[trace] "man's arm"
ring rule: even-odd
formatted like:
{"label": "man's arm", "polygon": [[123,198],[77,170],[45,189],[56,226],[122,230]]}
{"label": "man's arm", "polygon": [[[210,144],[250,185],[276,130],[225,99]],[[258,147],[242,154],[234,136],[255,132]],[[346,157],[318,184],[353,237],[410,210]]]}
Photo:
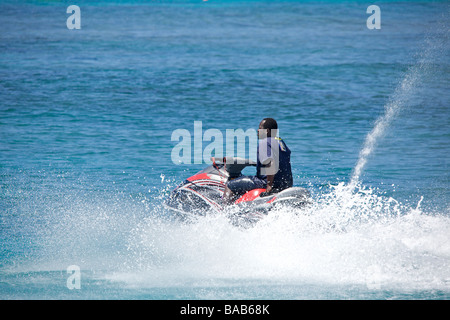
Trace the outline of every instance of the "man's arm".
{"label": "man's arm", "polygon": [[273,186],[274,176],[275,175],[267,175],[267,183],[266,192],[269,193],[271,192]]}

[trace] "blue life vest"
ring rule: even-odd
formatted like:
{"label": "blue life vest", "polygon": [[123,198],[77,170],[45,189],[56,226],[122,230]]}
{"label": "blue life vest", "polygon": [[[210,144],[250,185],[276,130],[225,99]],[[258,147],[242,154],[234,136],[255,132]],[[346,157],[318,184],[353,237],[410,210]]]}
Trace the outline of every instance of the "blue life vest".
{"label": "blue life vest", "polygon": [[[261,179],[267,180],[267,175],[263,174],[268,172],[267,169],[268,165],[267,164],[263,165],[262,162],[269,159],[275,162],[277,157],[278,159],[278,169],[275,174],[273,184],[274,189],[282,190],[293,186],[293,180],[290,161],[290,157],[291,151],[280,137],[272,138],[261,139],[258,144],[257,155],[257,172],[256,176]],[[278,148],[272,150],[272,144],[274,148]],[[278,152],[278,156],[275,153]],[[266,170],[262,170],[264,167]]]}

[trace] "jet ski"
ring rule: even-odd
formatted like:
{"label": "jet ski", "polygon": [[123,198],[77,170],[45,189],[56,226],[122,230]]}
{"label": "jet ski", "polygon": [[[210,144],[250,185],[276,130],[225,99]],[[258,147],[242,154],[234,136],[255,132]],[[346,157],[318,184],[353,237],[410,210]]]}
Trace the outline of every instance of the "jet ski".
{"label": "jet ski", "polygon": [[188,178],[171,192],[164,203],[164,207],[168,209],[183,220],[190,220],[195,217],[202,216],[209,214],[227,214],[233,224],[238,225],[250,226],[263,218],[273,209],[282,206],[287,206],[295,208],[302,208],[312,203],[308,189],[297,187],[292,187],[279,192],[261,196],[265,189],[254,189],[245,193],[236,200],[230,205],[224,204],[222,200],[226,183],[230,180],[242,176],[241,171],[245,168],[251,166],[256,166],[256,162],[251,160],[238,157],[224,157],[222,158],[211,158],[212,164]]}

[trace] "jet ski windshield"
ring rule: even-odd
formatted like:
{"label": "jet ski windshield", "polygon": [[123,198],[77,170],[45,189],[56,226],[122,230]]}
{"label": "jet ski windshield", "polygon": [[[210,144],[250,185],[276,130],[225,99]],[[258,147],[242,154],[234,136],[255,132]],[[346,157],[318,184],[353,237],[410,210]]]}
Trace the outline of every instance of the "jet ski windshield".
{"label": "jet ski windshield", "polygon": [[257,164],[256,162],[249,159],[242,158],[238,157],[224,157],[220,159],[210,158],[213,162],[213,166],[216,165],[220,165],[225,168],[225,170],[228,174],[230,178],[234,178],[240,176],[243,169],[248,166],[256,166]]}

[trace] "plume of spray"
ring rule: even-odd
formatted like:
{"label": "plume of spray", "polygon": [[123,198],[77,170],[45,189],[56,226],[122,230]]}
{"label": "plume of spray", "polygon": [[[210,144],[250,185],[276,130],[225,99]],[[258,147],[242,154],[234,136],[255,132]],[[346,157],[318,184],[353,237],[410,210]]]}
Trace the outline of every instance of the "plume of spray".
{"label": "plume of spray", "polygon": [[379,139],[382,137],[392,121],[399,113],[402,107],[406,104],[408,96],[415,86],[419,77],[419,73],[417,66],[413,66],[408,72],[395,91],[389,102],[386,105],[384,114],[377,119],[373,128],[366,137],[357,162],[352,174],[350,182],[350,186],[355,187],[367,163],[369,157],[373,152]]}
{"label": "plume of spray", "polygon": [[443,20],[438,24],[439,36],[429,36],[425,42],[425,48],[420,54],[417,62],[408,68],[403,78],[398,85],[390,98],[384,108],[384,113],[377,119],[373,128],[367,135],[352,174],[349,185],[350,191],[355,189],[358,184],[362,173],[367,163],[369,158],[374,151],[378,142],[384,135],[387,129],[403,108],[407,106],[409,99],[418,87],[423,77],[430,71],[431,61],[436,57],[438,53],[447,48],[446,43],[448,40],[449,28],[445,22],[448,21],[448,12]]}

